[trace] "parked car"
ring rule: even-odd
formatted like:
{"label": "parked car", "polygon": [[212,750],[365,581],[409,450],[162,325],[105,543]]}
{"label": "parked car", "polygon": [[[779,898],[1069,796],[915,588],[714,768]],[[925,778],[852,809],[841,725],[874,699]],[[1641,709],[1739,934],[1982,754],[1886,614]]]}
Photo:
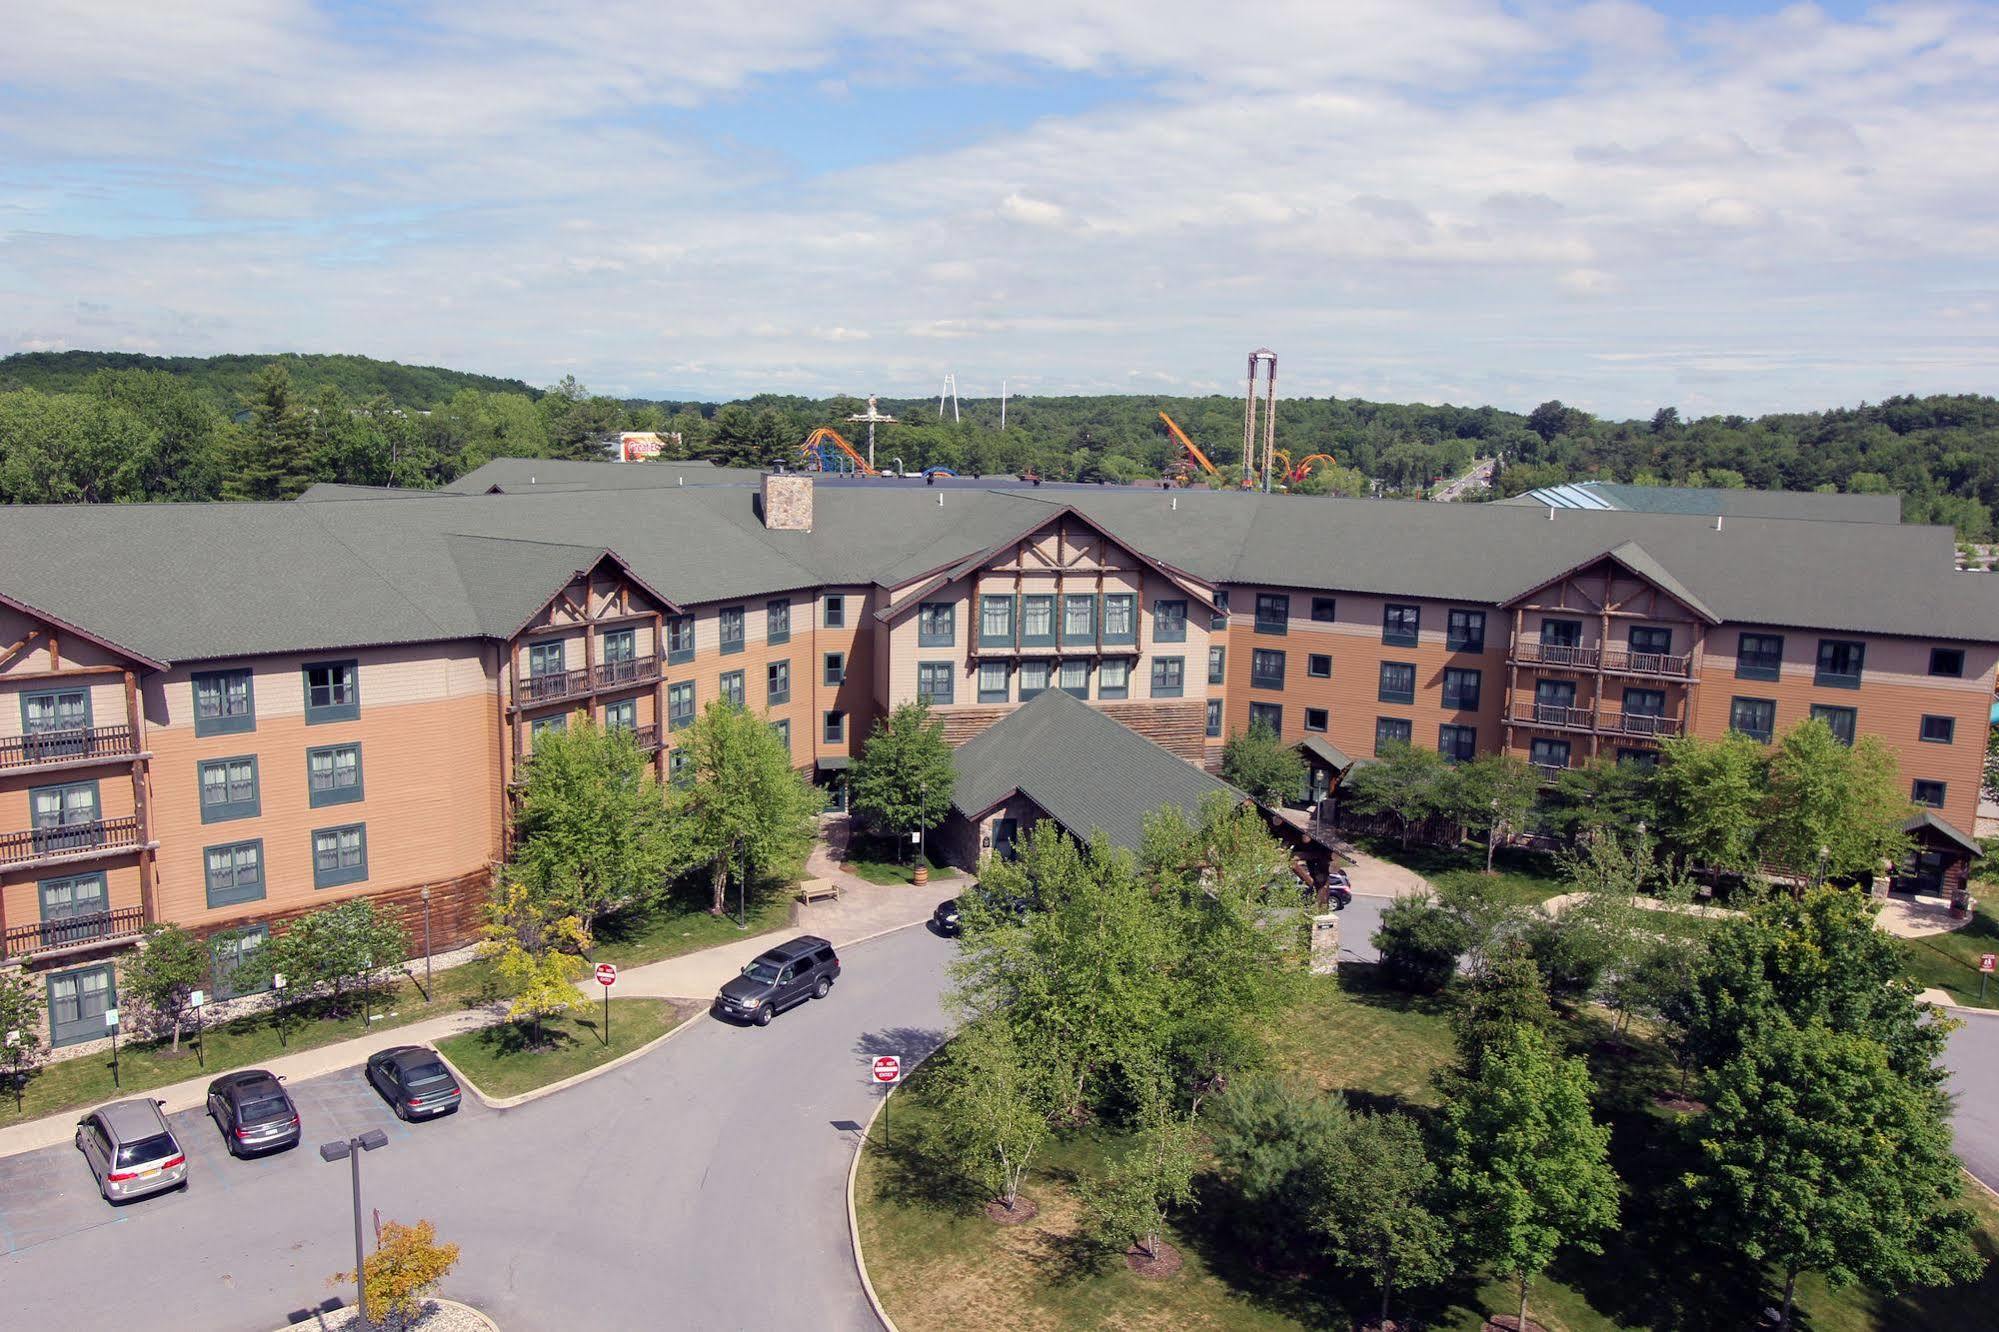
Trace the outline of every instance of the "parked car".
{"label": "parked car", "polygon": [[[933,912],[932,924],[941,935],[954,936],[962,932],[961,913],[968,894],[939,903]],[[1011,897],[1001,899],[995,896],[987,899],[989,904],[1019,920],[1028,914],[1030,906],[1024,899]],[[971,892],[984,894],[983,888],[975,887]]]}
{"label": "parked car", "polygon": [[745,966],[741,974],[723,985],[712,1007],[716,1015],[766,1026],[778,1012],[809,999],[825,998],[840,973],[841,964],[832,945],[826,939],[807,935],[769,949]]}
{"label": "parked car", "polygon": [[231,1154],[239,1157],[295,1147],[300,1140],[301,1120],[279,1077],[264,1070],[248,1070],[223,1075],[209,1085],[206,1108]]}
{"label": "parked car", "polygon": [[1334,871],[1329,874],[1328,883],[1328,897],[1331,907],[1335,910],[1343,909],[1351,903],[1353,895],[1349,878],[1344,872]]}
{"label": "parked car", "polygon": [[79,1120],[74,1142],[90,1165],[104,1199],[113,1204],[187,1185],[186,1156],[161,1112],[166,1102],[152,1099],[130,1099],[108,1104]]}
{"label": "parked car", "polygon": [[460,1107],[462,1094],[456,1079],[434,1050],[424,1046],[406,1045],[388,1048],[371,1056],[366,1067],[367,1078],[391,1105],[398,1117],[407,1121],[453,1113]]}

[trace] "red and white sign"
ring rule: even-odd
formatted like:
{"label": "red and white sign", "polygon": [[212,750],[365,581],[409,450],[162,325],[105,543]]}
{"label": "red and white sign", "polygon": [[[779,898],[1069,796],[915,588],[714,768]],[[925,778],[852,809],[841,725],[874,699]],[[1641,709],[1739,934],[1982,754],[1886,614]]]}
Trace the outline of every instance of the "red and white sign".
{"label": "red and white sign", "polygon": [[617,978],[617,967],[613,964],[605,962],[596,965],[595,972],[595,978],[599,984],[608,988],[614,984]]}
{"label": "red and white sign", "polygon": [[872,1062],[872,1078],[875,1083],[887,1085],[898,1083],[902,1077],[902,1064],[898,1055],[879,1055]]}
{"label": "red and white sign", "polygon": [[1979,971],[1986,973],[1992,973],[1999,969],[1999,954],[1991,953],[1983,953],[1980,960]]}

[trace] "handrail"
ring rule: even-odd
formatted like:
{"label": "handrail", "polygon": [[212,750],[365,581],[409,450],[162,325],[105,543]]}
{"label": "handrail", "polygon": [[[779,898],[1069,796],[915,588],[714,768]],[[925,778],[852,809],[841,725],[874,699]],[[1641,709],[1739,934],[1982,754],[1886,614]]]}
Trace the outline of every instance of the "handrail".
{"label": "handrail", "polygon": [[137,815],[36,828],[0,834],[0,867],[95,850],[113,851],[138,847],[141,843]]}
{"label": "handrail", "polygon": [[103,940],[111,940],[137,935],[144,926],[144,908],[133,906],[109,911],[29,923],[8,928],[0,938],[0,959],[11,960],[40,952]]}
{"label": "handrail", "polygon": [[0,770],[92,759],[128,758],[136,753],[133,728],[124,725],[37,732],[19,736],[0,738]]}

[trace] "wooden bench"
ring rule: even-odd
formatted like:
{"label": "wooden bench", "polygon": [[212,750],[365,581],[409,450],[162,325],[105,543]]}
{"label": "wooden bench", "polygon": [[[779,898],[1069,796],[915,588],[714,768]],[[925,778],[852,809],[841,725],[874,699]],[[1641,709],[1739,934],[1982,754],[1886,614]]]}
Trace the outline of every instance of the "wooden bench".
{"label": "wooden bench", "polygon": [[799,901],[806,904],[822,899],[831,899],[837,901],[840,895],[840,889],[837,882],[829,879],[815,879],[802,882],[797,889],[797,896]]}

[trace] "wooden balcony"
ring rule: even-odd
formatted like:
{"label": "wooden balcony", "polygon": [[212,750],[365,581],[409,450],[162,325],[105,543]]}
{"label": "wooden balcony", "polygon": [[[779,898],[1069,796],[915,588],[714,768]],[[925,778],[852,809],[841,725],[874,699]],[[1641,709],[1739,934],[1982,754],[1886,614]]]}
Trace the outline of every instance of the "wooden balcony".
{"label": "wooden balcony", "polygon": [[582,669],[524,676],[519,680],[518,707],[530,707],[584,697],[590,693],[591,672]]}
{"label": "wooden balcony", "polygon": [[1534,641],[1517,641],[1510,646],[1509,659],[1518,664],[1553,667],[1561,669],[1594,671],[1599,664],[1600,652],[1596,647],[1547,644]]}
{"label": "wooden balcony", "polygon": [[1549,704],[1526,703],[1513,705],[1507,712],[1507,720],[1512,724],[1627,738],[1636,737],[1654,739],[1681,735],[1684,728],[1679,717],[1624,712],[1614,709],[1595,709]]}
{"label": "wooden balcony", "polygon": [[1693,678],[1692,659],[1691,655],[1641,652],[1633,652],[1623,648],[1611,648],[1603,653],[1603,669],[1608,672],[1688,681]]}
{"label": "wooden balcony", "polygon": [[0,834],[0,869],[36,868],[78,862],[145,849],[136,815],[61,825]]}
{"label": "wooden balcony", "polygon": [[661,748],[660,729],[657,724],[645,724],[635,727],[634,732],[638,744],[641,750],[648,753],[656,752]]}
{"label": "wooden balcony", "polygon": [[594,688],[603,691],[656,682],[661,677],[661,665],[657,657],[602,662],[593,668]]}
{"label": "wooden balcony", "polygon": [[1508,658],[1515,664],[1571,671],[1603,671],[1617,674],[1686,681],[1694,679],[1692,656],[1685,654],[1637,652],[1621,647],[1574,646],[1522,641],[1511,645]]}
{"label": "wooden balcony", "polygon": [[142,908],[134,906],[110,911],[9,927],[0,938],[0,961],[10,961],[45,954],[78,951],[135,938],[142,932],[145,922]]}
{"label": "wooden balcony", "polygon": [[0,739],[0,774],[33,771],[49,771],[112,762],[128,762],[141,757],[131,727],[121,725],[45,732]]}

